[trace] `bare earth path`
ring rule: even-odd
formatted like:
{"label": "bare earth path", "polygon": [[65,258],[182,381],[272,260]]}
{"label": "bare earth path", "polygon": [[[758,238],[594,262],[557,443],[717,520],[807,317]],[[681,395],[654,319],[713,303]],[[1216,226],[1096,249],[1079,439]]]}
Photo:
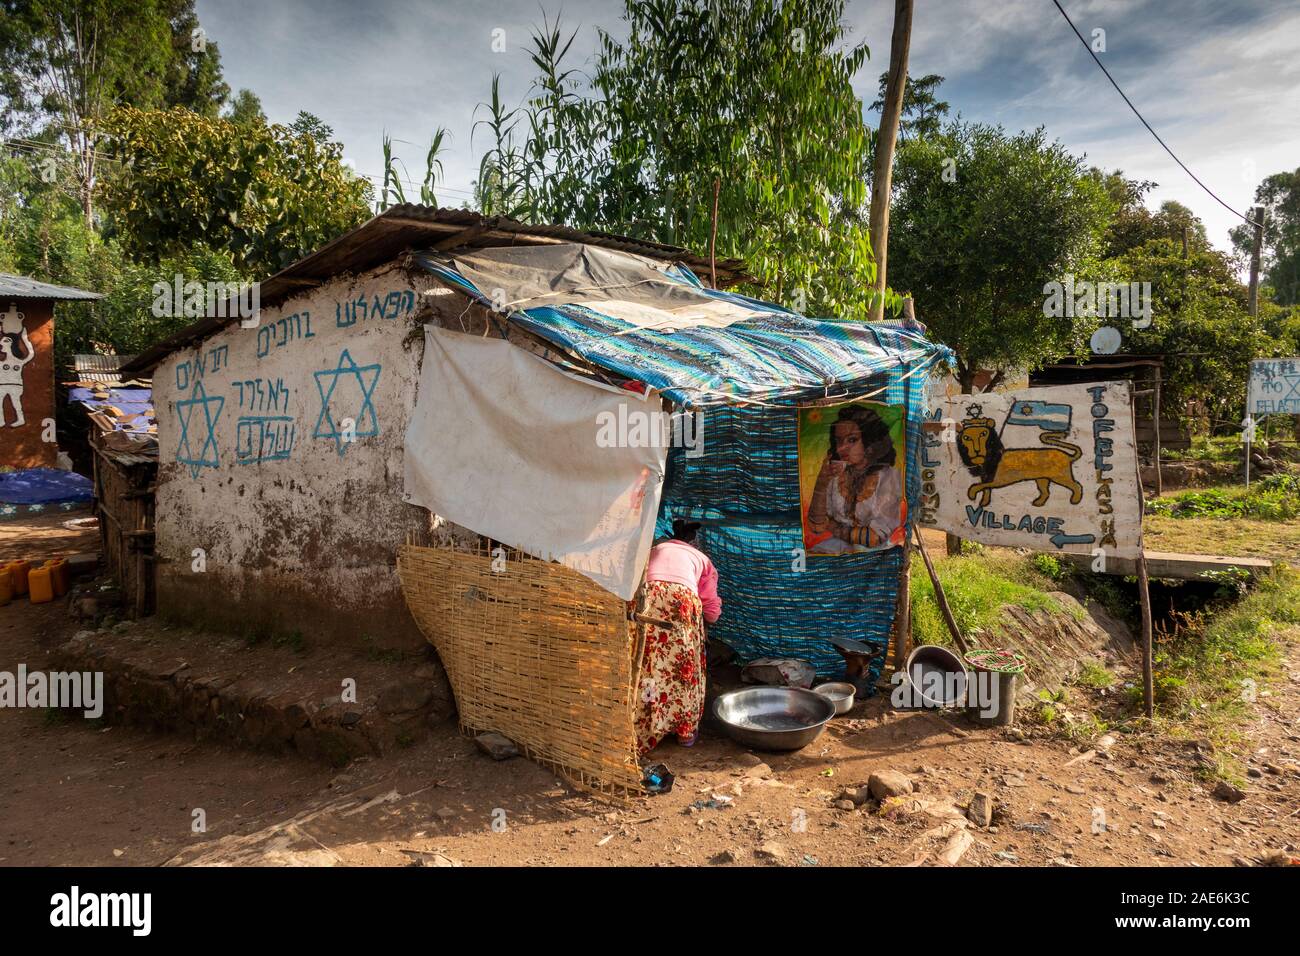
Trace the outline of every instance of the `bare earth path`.
{"label": "bare earth path", "polygon": [[[1294,857],[1300,837],[1300,647],[1291,643],[1284,677],[1261,702],[1249,735],[1258,778],[1250,778],[1246,799],[1234,804],[1217,799],[1193,774],[1201,755],[1194,745],[1127,737],[1090,757],[1063,741],[975,728],[960,717],[890,712],[879,697],[861,704],[804,751],[791,755],[751,755],[708,733],[691,751],[667,744],[657,755],[678,774],[674,792],[615,807],[586,797],[525,758],[493,763],[449,725],[428,740],[381,759],[359,761],[341,773],[295,758],[268,756],[74,719],[50,720],[43,711],[0,709],[0,864],[276,863],[394,865],[451,860],[461,864],[623,865],[753,863],[795,865],[933,864],[961,830],[971,836],[960,865],[1229,865],[1258,861],[1279,850]],[[0,671],[45,667],[44,652],[73,630],[60,605],[0,607]],[[891,813],[837,809],[833,799],[883,768],[910,774],[919,791]],[[977,789],[994,797],[992,828],[966,827],[952,817]],[[193,833],[194,809],[203,809],[207,830]]]}

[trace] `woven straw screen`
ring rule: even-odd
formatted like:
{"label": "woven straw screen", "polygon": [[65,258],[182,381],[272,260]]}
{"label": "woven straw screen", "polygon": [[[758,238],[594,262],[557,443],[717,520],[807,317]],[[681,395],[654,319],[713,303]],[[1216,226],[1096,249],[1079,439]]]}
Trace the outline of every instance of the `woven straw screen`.
{"label": "woven straw screen", "polygon": [[625,796],[642,790],[633,726],[638,629],[629,628],[625,603],[570,569],[513,552],[497,552],[496,565],[490,552],[461,546],[423,547],[407,543],[399,548],[398,569],[406,601],[419,627],[441,657],[456,697],[462,729],[472,732],[496,731],[510,738],[534,759],[561,772],[582,788],[612,796]]}

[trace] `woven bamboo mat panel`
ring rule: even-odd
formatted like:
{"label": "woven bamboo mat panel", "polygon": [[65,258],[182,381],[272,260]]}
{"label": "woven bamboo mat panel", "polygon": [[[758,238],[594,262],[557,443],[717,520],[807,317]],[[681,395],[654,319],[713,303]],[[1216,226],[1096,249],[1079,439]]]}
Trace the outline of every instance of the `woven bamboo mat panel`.
{"label": "woven bamboo mat panel", "polygon": [[637,650],[624,603],[573,570],[517,553],[454,546],[426,547],[408,544],[399,547],[398,570],[406,601],[419,627],[440,655],[456,697],[463,730],[496,731],[510,738],[535,760],[561,771],[583,788],[616,797],[642,792],[633,725]]}

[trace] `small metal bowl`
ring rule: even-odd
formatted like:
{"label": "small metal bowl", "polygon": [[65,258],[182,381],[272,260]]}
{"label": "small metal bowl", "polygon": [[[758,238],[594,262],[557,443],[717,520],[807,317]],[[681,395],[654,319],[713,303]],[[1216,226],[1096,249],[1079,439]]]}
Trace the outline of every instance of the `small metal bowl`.
{"label": "small metal bowl", "polygon": [[852,683],[842,682],[829,682],[817,686],[813,688],[814,693],[824,696],[832,702],[835,715],[841,715],[851,710],[855,702],[856,687]]}
{"label": "small metal bowl", "polygon": [[798,688],[761,686],[728,691],[716,698],[713,705],[714,714],[728,735],[745,746],[768,751],[791,751],[800,749],[815,740],[836,712],[831,700],[812,691]]}

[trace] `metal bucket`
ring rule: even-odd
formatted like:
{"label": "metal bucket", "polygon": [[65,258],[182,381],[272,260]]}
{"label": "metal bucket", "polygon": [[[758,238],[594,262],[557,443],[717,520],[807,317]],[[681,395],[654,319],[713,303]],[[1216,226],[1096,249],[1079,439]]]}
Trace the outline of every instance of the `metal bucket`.
{"label": "metal bucket", "polygon": [[904,669],[905,678],[912,690],[913,701],[920,707],[931,708],[954,707],[966,702],[968,673],[961,660],[952,652],[943,647],[935,645],[921,645],[914,649],[907,659]]}

